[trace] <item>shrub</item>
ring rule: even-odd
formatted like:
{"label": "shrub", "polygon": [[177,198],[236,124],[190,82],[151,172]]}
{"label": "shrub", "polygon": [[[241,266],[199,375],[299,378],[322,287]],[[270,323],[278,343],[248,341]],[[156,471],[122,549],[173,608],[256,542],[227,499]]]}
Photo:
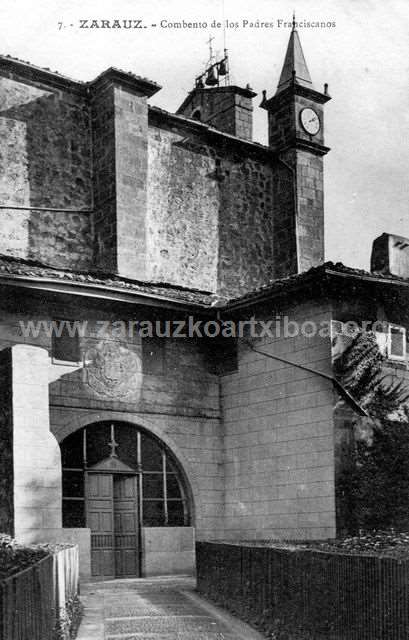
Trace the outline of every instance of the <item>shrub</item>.
{"label": "shrub", "polygon": [[38,546],[25,546],[18,543],[8,535],[0,533],[0,580],[8,577],[25,569],[47,555],[48,551]]}

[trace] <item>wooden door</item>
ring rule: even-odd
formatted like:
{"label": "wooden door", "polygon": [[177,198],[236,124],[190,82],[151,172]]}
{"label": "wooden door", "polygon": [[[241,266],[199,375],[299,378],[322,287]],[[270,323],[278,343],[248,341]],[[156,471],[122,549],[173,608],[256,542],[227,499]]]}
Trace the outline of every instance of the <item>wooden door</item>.
{"label": "wooden door", "polygon": [[115,578],[114,535],[113,496],[113,476],[110,474],[89,473],[87,479],[87,525],[91,530],[91,575],[102,578]]}
{"label": "wooden door", "polygon": [[139,533],[137,489],[137,476],[126,476],[116,475],[114,478],[113,490],[114,498],[114,536],[115,558],[115,572],[117,577],[140,577],[139,554]]}

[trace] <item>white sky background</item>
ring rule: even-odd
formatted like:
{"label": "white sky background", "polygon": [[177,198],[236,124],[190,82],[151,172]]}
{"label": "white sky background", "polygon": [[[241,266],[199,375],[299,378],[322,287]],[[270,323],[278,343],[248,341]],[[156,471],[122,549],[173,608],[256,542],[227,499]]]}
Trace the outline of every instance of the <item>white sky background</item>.
{"label": "white sky background", "polygon": [[[332,99],[326,106],[326,143],[332,149],[325,159],[326,259],[368,269],[372,240],[384,231],[409,237],[409,107],[409,3],[405,0],[291,0],[224,0],[224,16],[231,21],[254,20],[275,21],[280,18],[290,21],[295,7],[297,20],[336,21],[336,28],[299,30],[302,46],[315,87],[320,90],[327,81]],[[207,41],[210,34],[215,36],[214,46],[221,53],[223,49],[223,30],[173,30],[161,28],[138,30],[81,30],[76,27],[80,19],[142,18],[146,24],[162,20],[223,20],[223,0],[168,0],[118,0],[114,3],[103,0],[37,0],[3,0],[0,9],[0,53],[8,54],[81,80],[89,80],[111,65],[156,81],[164,87],[150,102],[174,112],[193,85],[194,76],[201,72],[208,57]],[[255,139],[265,143],[267,128],[266,112],[258,108],[263,88],[270,97],[275,91],[290,32],[275,25],[273,29],[227,29],[226,34],[232,81],[244,87],[248,82],[258,94],[254,101]],[[58,21],[76,25],[58,31]]]}

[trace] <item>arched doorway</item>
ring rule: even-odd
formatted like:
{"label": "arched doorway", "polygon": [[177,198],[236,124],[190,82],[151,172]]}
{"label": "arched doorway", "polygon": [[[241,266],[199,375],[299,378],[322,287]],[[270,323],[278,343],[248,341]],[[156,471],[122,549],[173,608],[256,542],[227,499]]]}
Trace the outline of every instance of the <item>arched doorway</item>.
{"label": "arched doorway", "polygon": [[91,574],[97,577],[139,577],[141,573],[141,527],[190,527],[191,511],[187,488],[180,468],[174,456],[166,445],[143,429],[125,422],[111,422],[105,421],[86,426],[65,438],[61,444],[63,485],[63,527],[89,527],[91,531]]}

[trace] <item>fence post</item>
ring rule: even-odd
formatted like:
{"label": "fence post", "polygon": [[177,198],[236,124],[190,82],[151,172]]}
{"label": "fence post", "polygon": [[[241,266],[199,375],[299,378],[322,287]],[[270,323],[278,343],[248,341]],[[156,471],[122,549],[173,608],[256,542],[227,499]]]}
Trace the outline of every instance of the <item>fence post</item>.
{"label": "fence post", "polygon": [[59,623],[66,625],[67,619],[66,602],[73,599],[78,594],[78,550],[76,547],[59,551],[52,555],[46,556],[30,567],[5,579],[0,582],[0,640],[52,640],[54,631]]}

